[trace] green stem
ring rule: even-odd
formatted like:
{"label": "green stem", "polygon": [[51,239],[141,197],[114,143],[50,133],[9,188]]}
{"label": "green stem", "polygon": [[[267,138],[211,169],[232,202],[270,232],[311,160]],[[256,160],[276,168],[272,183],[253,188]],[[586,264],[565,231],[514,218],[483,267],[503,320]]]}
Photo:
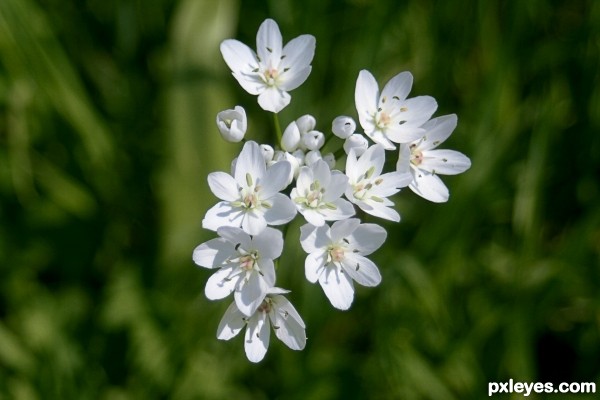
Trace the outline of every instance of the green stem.
{"label": "green stem", "polygon": [[325,141],[323,147],[325,147],[328,143],[335,135],[332,133],[331,133],[326,136]]}
{"label": "green stem", "polygon": [[278,117],[278,113],[273,113],[273,118],[275,131],[277,138],[277,144],[278,144],[281,149],[282,147],[282,133],[279,120]]}

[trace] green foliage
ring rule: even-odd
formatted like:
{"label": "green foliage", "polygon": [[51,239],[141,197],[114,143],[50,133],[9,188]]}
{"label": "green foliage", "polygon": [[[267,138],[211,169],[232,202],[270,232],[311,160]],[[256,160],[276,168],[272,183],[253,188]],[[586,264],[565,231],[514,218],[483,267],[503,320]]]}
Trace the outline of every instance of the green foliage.
{"label": "green foliage", "polygon": [[[600,382],[600,103],[600,3],[592,1],[372,1],[368,0],[244,1],[179,0],[119,1],[1,0],[0,15],[0,399],[126,399],[133,398],[272,399],[398,398],[403,399],[478,399],[486,396],[489,381]],[[292,104],[279,115],[283,125],[303,114],[312,113],[325,133],[335,115],[354,115],[353,87],[360,68],[370,69],[381,83],[404,69],[416,76],[412,95],[432,95],[439,101],[438,115],[457,113],[460,123],[447,145],[470,156],[474,166],[465,174],[445,179],[452,193],[448,204],[431,204],[404,190],[394,199],[404,220],[399,224],[384,224],[390,235],[387,244],[373,256],[383,275],[382,285],[373,289],[359,288],[352,310],[342,313],[330,307],[319,287],[304,281],[302,250],[288,241],[279,268],[278,285],[294,290],[290,296],[307,323],[308,344],[304,352],[293,352],[274,340],[263,363],[254,366],[245,359],[241,337],[225,343],[215,339],[215,330],[228,302],[209,302],[202,293],[209,271],[196,269],[190,258],[194,246],[214,236],[199,227],[204,213],[215,201],[206,184],[207,172],[226,169],[241,147],[221,141],[214,122],[217,111],[240,104],[249,112],[249,137],[263,142],[272,132],[270,117],[237,84],[219,55],[218,44],[233,36],[253,46],[258,25],[268,16],[278,21],[286,41],[304,32],[318,38],[312,74],[304,85],[292,92]],[[298,222],[289,227],[289,239],[297,242]]]}

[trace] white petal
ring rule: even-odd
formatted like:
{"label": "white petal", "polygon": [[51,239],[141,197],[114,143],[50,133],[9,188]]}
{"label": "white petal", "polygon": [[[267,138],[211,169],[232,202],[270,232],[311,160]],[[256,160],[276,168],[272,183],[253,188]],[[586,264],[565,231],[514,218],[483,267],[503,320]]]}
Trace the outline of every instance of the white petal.
{"label": "white petal", "polygon": [[[282,45],[282,36],[276,22],[271,19],[266,19],[260,26],[258,31],[256,40],[257,48],[257,53],[263,65],[267,66],[269,68],[277,68],[281,57]],[[274,63],[270,63],[271,59]]]}
{"label": "white petal", "polygon": [[300,242],[302,247],[305,252],[309,253],[313,253],[319,251],[329,245],[331,241],[329,234],[330,229],[327,225],[319,227],[310,224],[304,224],[300,229],[301,234],[300,238]]}
{"label": "white petal", "polygon": [[440,150],[431,150],[423,152],[423,158],[422,162],[419,166],[420,169],[437,174],[450,175],[454,175],[459,174],[469,169],[471,165],[470,159],[462,153],[452,150],[438,149]]}
{"label": "white petal", "polygon": [[285,91],[290,91],[295,89],[305,82],[310,74],[312,70],[312,66],[308,66],[300,69],[291,69],[283,73],[283,75],[279,78],[278,87]]}
{"label": "white petal", "polygon": [[228,340],[236,336],[246,324],[245,319],[246,318],[244,314],[240,312],[235,303],[236,302],[232,302],[226,311],[221,320],[218,327],[217,332],[217,338],[221,340]]}
{"label": "white petal", "polygon": [[377,286],[381,281],[381,275],[376,265],[372,261],[367,258],[357,254],[350,253],[346,255],[343,261],[343,266],[346,273],[359,284],[369,287]]}
{"label": "white petal", "polygon": [[374,168],[372,175],[375,177],[380,175],[384,165],[385,161],[385,151],[383,146],[379,144],[375,144],[367,149],[360,157],[357,163],[356,168],[364,174],[366,172],[372,167]]}
{"label": "white petal", "polygon": [[233,207],[227,202],[223,201],[218,203],[210,209],[207,212],[202,222],[202,228],[215,231],[220,227],[225,226],[240,226],[244,215],[244,212],[241,208]]}
{"label": "white petal", "polygon": [[[437,108],[437,103],[433,97],[429,96],[418,96],[406,100],[399,105],[400,109],[393,117],[393,122],[388,127],[387,133],[390,140],[401,143],[407,143],[417,139],[421,136],[418,136],[414,139],[407,140],[407,137],[415,135],[412,132],[429,120]],[[400,142],[398,136],[407,136]]]}
{"label": "white petal", "polygon": [[313,209],[307,208],[301,207],[303,206],[298,205],[298,209],[302,214],[308,223],[318,227],[325,225],[326,218],[324,214],[319,212]]}
{"label": "white petal", "polygon": [[314,57],[316,42],[315,36],[304,34],[293,39],[284,46],[282,53],[283,58],[280,64],[280,69],[289,68],[289,72],[295,69],[301,69],[310,65]]}
{"label": "white petal", "polygon": [[222,42],[220,48],[222,54],[225,61],[233,73],[233,75],[243,88],[250,94],[257,95],[263,91],[265,87],[264,82],[260,79],[259,74],[251,72],[260,66],[256,55],[253,50],[244,44],[236,40],[229,39]]}
{"label": "white petal", "polygon": [[355,104],[359,117],[359,121],[365,132],[373,131],[375,127],[373,117],[377,110],[377,102],[379,95],[379,91],[377,82],[371,73],[366,70],[361,70],[357,79],[355,90]]}
{"label": "white petal", "polygon": [[268,294],[285,294],[290,293],[290,290],[288,290],[276,287],[272,287],[268,289]]}
{"label": "white petal", "polygon": [[412,191],[418,195],[430,201],[438,203],[445,202],[449,199],[449,193],[447,188],[440,178],[436,175],[425,171],[419,170],[414,173],[414,181],[408,186]]}
{"label": "white petal", "polygon": [[354,249],[358,250],[361,255],[369,255],[380,247],[385,241],[387,237],[387,233],[385,229],[378,225],[369,223],[362,224],[347,238]]}
{"label": "white petal", "polygon": [[330,301],[333,307],[342,310],[346,310],[350,308],[354,297],[354,289],[352,279],[347,274],[342,272],[338,267],[327,266],[323,274],[320,275],[319,282],[325,294]]}
{"label": "white petal", "polygon": [[388,107],[392,104],[405,100],[411,90],[413,82],[413,78],[411,73],[407,71],[398,74],[388,81],[382,91],[379,101],[379,107]]}
{"label": "white petal", "polygon": [[257,67],[259,63],[255,52],[245,44],[237,40],[232,39],[228,39],[221,42],[220,49],[223,57],[226,63],[233,72],[237,72],[246,73]]}
{"label": "white petal", "polygon": [[278,258],[282,252],[284,242],[282,233],[279,230],[267,227],[260,234],[253,237],[252,240],[252,247],[259,252],[261,258],[274,259]]}
{"label": "white petal", "polygon": [[361,201],[355,202],[356,205],[368,214],[384,219],[396,222],[400,222],[400,216],[397,211],[389,207],[382,203],[370,200],[369,202]]}
{"label": "white petal", "polygon": [[[273,259],[263,258],[261,254],[261,258],[257,261],[258,267],[262,274],[261,277],[265,282],[268,288],[273,287],[275,283],[276,277]],[[266,293],[269,293],[268,289]]]}
{"label": "white petal", "polygon": [[291,101],[291,96],[287,92],[280,89],[274,86],[270,86],[265,89],[258,97],[258,102],[262,109],[275,113],[277,113],[284,109]]}
{"label": "white petal", "polygon": [[334,244],[340,241],[344,238],[352,234],[357,228],[360,224],[360,220],[357,218],[352,218],[340,221],[337,221],[332,224],[330,232],[331,240]]}
{"label": "white petal", "polygon": [[452,133],[456,127],[457,123],[457,117],[455,114],[447,115],[438,117],[426,122],[422,127],[427,131],[424,139],[419,145],[419,150],[429,150],[435,148],[446,140]]}
{"label": "white petal", "polygon": [[359,179],[363,172],[360,171],[357,167],[358,158],[357,158],[355,148],[350,148],[347,155],[345,172],[349,179],[349,183],[356,183]]}
{"label": "white petal", "polygon": [[252,209],[252,210],[245,212],[242,219],[241,228],[246,232],[251,235],[256,235],[261,233],[267,226],[267,222],[264,215],[265,214],[262,210],[256,209]]}
{"label": "white petal", "polygon": [[288,180],[291,170],[291,164],[285,160],[274,164],[267,170],[263,178],[259,180],[257,185],[260,187],[259,196],[260,199],[268,199],[285,188],[288,184]]}
{"label": "white petal", "polygon": [[277,293],[273,296],[271,298],[276,307],[279,311],[283,311],[288,313],[289,317],[290,317],[296,320],[299,326],[305,328],[304,322],[299,314],[295,308],[285,297],[279,294],[285,294],[290,292],[282,289],[281,293]]}
{"label": "white petal", "polygon": [[230,275],[234,268],[238,268],[237,266],[233,267],[221,268],[208,279],[205,288],[205,294],[208,299],[213,300],[218,300],[226,297],[234,291],[236,285],[239,280],[237,276],[230,280]]}
{"label": "white petal", "polygon": [[[330,180],[327,185],[321,184],[327,189],[323,195],[322,200],[328,202],[334,201],[334,200],[339,198],[343,194],[344,194],[348,185],[348,177],[344,174],[339,171],[332,171]],[[324,161],[322,162],[326,165]]]}
{"label": "white petal", "polygon": [[[313,181],[318,181],[321,187],[325,187],[328,192],[330,189],[330,182],[332,173],[327,163],[322,160],[319,160],[310,167],[313,172]],[[341,179],[347,181],[347,177],[340,173]],[[341,190],[340,195],[345,191]]]}
{"label": "white petal", "polygon": [[198,265],[207,268],[213,268],[220,267],[227,259],[235,254],[232,244],[221,238],[217,238],[208,241],[196,247],[193,252],[193,261]]}
{"label": "white petal", "polygon": [[207,179],[210,188],[214,195],[221,200],[230,201],[234,201],[239,198],[239,194],[237,190],[237,186],[236,182],[232,176],[224,172],[214,172],[209,174]]}
{"label": "white petal", "polygon": [[369,193],[375,195],[379,197],[388,197],[392,195],[397,193],[400,189],[407,186],[411,183],[413,178],[411,172],[400,173],[402,172],[391,172],[379,176],[381,180],[379,184],[374,184]]}
{"label": "white petal", "polygon": [[276,336],[292,350],[301,350],[305,347],[306,341],[306,335],[304,323],[291,303],[282,296],[273,296],[273,300],[277,304],[269,314]]}
{"label": "white petal", "polygon": [[331,202],[337,208],[333,210],[327,209],[322,210],[324,216],[326,220],[332,221],[337,220],[342,220],[350,217],[355,214],[355,210],[352,204],[348,201],[341,198],[339,198]]}
{"label": "white petal", "polygon": [[258,272],[253,271],[247,279],[248,279],[240,290],[235,292],[234,295],[235,301],[241,312],[248,316],[253,315],[264,299],[269,287],[265,281],[263,280]]}
{"label": "white petal", "polygon": [[[247,187],[253,185],[264,176],[266,169],[266,164],[259,145],[253,141],[247,141],[244,145],[235,165],[235,172],[234,176],[235,180],[240,187]],[[249,184],[248,179],[252,180]]]}
{"label": "white petal", "polygon": [[368,137],[375,142],[383,146],[385,150],[395,150],[396,146],[390,140],[392,137],[393,132],[388,128],[385,133],[378,128],[370,132],[365,131]]}
{"label": "white petal", "polygon": [[313,172],[312,170],[313,166],[309,167],[305,166],[300,167],[298,176],[296,182],[296,188],[297,188],[295,196],[291,195],[290,196],[292,199],[297,196],[303,196],[310,191],[310,186],[313,181]]}
{"label": "white petal", "polygon": [[281,193],[277,193],[268,200],[270,204],[271,208],[265,210],[264,214],[264,218],[269,225],[279,225],[288,223],[294,218],[297,212],[295,205],[289,197]]}
{"label": "white petal", "polygon": [[396,143],[409,143],[419,139],[425,135],[426,131],[422,128],[415,124],[406,122],[408,123],[403,125],[399,125],[394,123],[389,126],[386,130],[386,134],[388,138],[392,141]]}
{"label": "white petal", "polygon": [[397,172],[404,173],[411,173],[410,162],[411,152],[409,144],[401,144],[399,150],[399,157],[397,162],[396,167]]}
{"label": "white petal", "polygon": [[324,250],[318,250],[309,254],[308,254],[305,260],[305,275],[307,280],[312,283],[316,283],[323,271],[326,259],[326,254]]}
{"label": "white petal", "polygon": [[315,54],[315,38],[311,35],[300,35],[284,46],[282,56],[284,57],[279,65],[279,87],[286,91],[293,90],[304,83],[310,74],[311,70],[310,64]]}
{"label": "white petal", "polygon": [[264,357],[267,351],[269,345],[270,335],[269,323],[267,319],[267,314],[263,312],[258,312],[249,319],[245,335],[245,352],[249,361],[256,363],[261,361]]}
{"label": "white petal", "polygon": [[239,244],[242,249],[250,250],[252,246],[251,245],[251,239],[248,233],[244,232],[241,228],[237,227],[224,226],[217,229],[217,233],[231,245],[235,249]]}

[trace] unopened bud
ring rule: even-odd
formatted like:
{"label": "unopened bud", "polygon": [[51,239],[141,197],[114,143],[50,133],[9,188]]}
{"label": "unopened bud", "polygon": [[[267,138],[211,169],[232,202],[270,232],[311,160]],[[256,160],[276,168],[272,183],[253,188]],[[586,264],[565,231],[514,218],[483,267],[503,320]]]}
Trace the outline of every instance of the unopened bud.
{"label": "unopened bud", "polygon": [[353,148],[357,157],[358,157],[366,151],[368,147],[368,142],[366,138],[361,134],[353,134],[345,140],[343,147],[347,155]]}
{"label": "unopened bud", "polygon": [[356,127],[356,123],[351,117],[345,116],[338,116],[333,120],[332,125],[332,132],[338,137],[342,139],[346,139],[352,135],[355,131]]}
{"label": "unopened bud", "polygon": [[306,149],[311,150],[319,150],[324,144],[325,138],[323,133],[315,130],[305,133],[302,137],[302,142]]}

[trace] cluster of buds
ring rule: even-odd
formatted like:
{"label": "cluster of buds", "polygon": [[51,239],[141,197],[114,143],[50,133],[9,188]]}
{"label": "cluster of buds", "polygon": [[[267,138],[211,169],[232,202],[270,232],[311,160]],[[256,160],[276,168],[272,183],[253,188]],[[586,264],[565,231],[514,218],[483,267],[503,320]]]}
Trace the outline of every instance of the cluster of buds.
{"label": "cluster of buds", "polygon": [[[216,232],[218,237],[195,247],[192,260],[199,266],[217,270],[207,281],[205,292],[208,299],[217,300],[233,295],[234,299],[219,324],[217,338],[227,340],[235,336],[245,327],[245,352],[251,362],[263,360],[268,348],[271,326],[278,338],[293,350],[302,350],[306,343],[306,327],[298,312],[285,296],[289,291],[276,287],[276,270],[283,251],[285,236],[277,227],[284,227],[299,215],[307,222],[300,227],[300,245],[307,255],[304,261],[305,278],[310,282],[319,284],[332,306],[341,310],[349,310],[354,298],[354,284],[372,287],[382,282],[379,268],[367,257],[385,243],[387,231],[375,223],[362,223],[356,212],[399,223],[400,216],[390,198],[406,186],[425,199],[435,202],[446,202],[450,194],[438,174],[458,174],[470,168],[470,159],[457,151],[436,149],[438,145],[448,138],[456,126],[456,115],[431,118],[437,108],[437,102],[430,96],[408,97],[412,84],[412,74],[404,71],[391,79],[380,92],[377,82],[370,72],[364,70],[359,73],[355,90],[355,103],[362,132],[357,132],[356,120],[346,115],[333,119],[330,137],[316,129],[317,122],[312,115],[304,115],[289,123],[282,134],[279,130],[279,122],[275,124],[277,140],[274,146],[245,139],[247,124],[246,111],[240,106],[218,113],[216,122],[225,141],[244,144],[230,171],[209,173],[208,183],[212,192],[220,201],[208,210],[202,222],[203,228]],[[247,92],[257,96],[261,108],[276,115],[292,101],[289,92],[302,84],[310,75],[316,40],[312,35],[301,35],[283,46],[279,28],[273,20],[268,19],[259,27],[256,52],[236,39],[225,40],[221,45],[221,52],[234,77]],[[344,141],[339,151],[323,154],[323,146],[334,136]],[[386,151],[398,154],[395,170],[384,172]]]}

